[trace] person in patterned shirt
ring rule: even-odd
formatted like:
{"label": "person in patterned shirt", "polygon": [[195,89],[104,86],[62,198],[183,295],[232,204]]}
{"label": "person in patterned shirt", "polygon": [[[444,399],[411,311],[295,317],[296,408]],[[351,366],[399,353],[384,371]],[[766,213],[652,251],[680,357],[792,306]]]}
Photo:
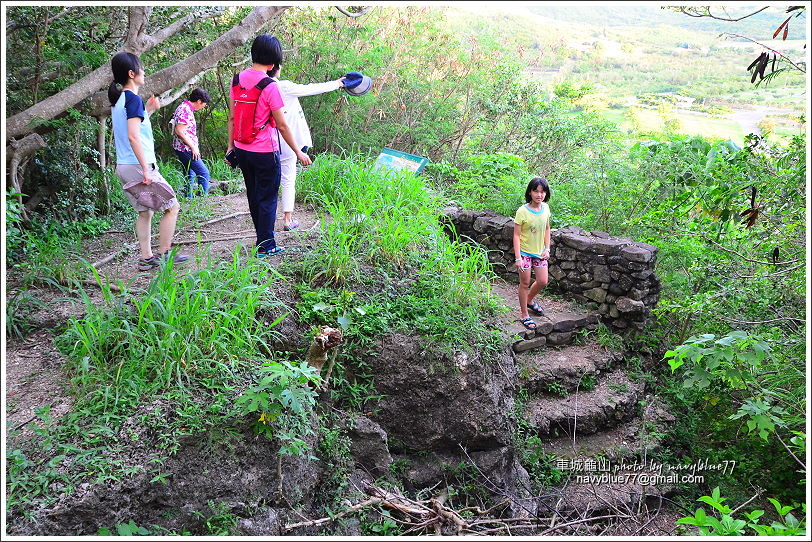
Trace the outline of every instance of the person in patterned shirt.
{"label": "person in patterned shirt", "polygon": [[210,101],[210,97],[207,91],[198,88],[192,91],[188,99],[183,101],[174,112],[171,122],[174,126],[174,135],[172,146],[188,177],[186,196],[193,197],[196,181],[204,195],[208,194],[210,174],[201,157],[198,141],[197,129],[194,112],[203,109]]}

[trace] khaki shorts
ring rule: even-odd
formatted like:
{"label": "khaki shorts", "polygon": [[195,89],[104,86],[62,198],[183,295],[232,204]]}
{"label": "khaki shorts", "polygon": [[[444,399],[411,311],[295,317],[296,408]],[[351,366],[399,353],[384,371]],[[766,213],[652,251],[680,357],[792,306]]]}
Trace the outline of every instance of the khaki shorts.
{"label": "khaki shorts", "polygon": [[[122,183],[122,188],[141,182],[144,178],[142,169],[140,165],[121,164],[116,166],[116,173]],[[151,171],[149,175],[153,183],[161,183],[170,191],[174,194],[174,191],[169,183],[163,178],[155,164],[149,164]],[[135,196],[126,190],[123,190],[126,197],[136,211],[141,212],[150,210],[156,211],[141,204],[137,201]],[[179,205],[175,196],[157,210],[160,211],[165,211]]]}

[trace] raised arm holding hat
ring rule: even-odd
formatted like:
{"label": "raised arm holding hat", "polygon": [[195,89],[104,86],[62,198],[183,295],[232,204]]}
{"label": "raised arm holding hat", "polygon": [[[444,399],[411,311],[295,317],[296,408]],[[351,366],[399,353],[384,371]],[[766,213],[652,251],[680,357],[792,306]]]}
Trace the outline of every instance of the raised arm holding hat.
{"label": "raised arm holding hat", "polygon": [[344,86],[346,92],[352,96],[359,96],[367,93],[372,88],[372,80],[371,78],[357,71],[353,71],[346,74],[344,78],[345,85]]}

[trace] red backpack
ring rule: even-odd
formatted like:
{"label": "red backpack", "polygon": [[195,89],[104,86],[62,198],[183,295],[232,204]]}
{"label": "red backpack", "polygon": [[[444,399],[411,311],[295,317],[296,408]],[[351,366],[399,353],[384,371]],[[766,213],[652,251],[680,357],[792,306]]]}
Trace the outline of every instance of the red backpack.
{"label": "red backpack", "polygon": [[234,98],[234,105],[232,114],[233,122],[233,139],[238,142],[246,144],[253,143],[256,139],[258,132],[268,125],[275,128],[275,122],[272,116],[257,130],[253,127],[257,103],[262,92],[270,83],[274,82],[270,77],[266,77],[259,81],[255,87],[249,89],[242,86],[239,80],[239,74],[235,74],[231,86]]}

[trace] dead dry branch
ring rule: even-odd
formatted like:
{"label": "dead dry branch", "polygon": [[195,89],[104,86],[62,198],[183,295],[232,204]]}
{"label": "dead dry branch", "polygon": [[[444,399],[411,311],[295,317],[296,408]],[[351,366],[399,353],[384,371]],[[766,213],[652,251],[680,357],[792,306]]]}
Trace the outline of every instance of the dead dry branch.
{"label": "dead dry branch", "polygon": [[203,225],[209,225],[226,220],[233,218],[236,218],[251,214],[248,212],[237,212],[227,215],[214,219],[208,221],[203,223]]}

